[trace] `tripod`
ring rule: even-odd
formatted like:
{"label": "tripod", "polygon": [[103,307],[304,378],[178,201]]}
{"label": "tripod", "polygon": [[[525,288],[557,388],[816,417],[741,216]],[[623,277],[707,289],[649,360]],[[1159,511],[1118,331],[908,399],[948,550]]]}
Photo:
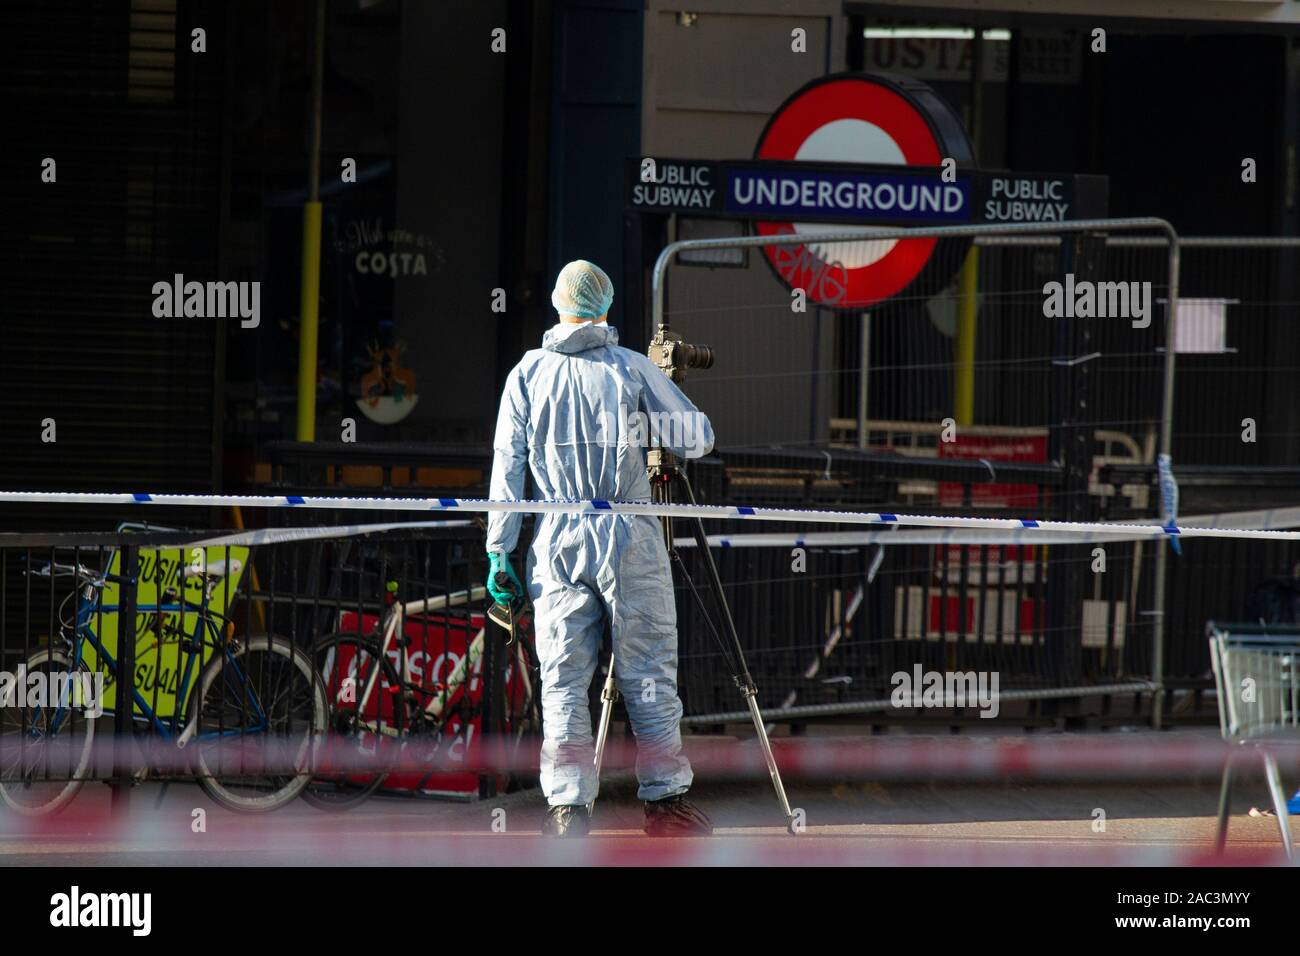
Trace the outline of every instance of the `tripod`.
{"label": "tripod", "polygon": [[[668,553],[675,562],[712,635],[728,663],[735,682],[747,704],[777,797],[785,815],[789,832],[795,833],[795,820],[774,757],[763,719],[757,703],[757,688],[748,670],[732,615],[723,593],[720,579],[700,518],[689,519],[697,547],[703,556],[709,579],[709,585],[719,612],[720,630],[675,545],[671,517],[663,516],[660,520]],[[677,459],[671,452],[660,448],[650,448],[647,455],[653,502],[663,504],[673,503],[674,488],[680,487],[691,504],[696,504],[692,488]],[[614,658],[611,654],[607,676],[601,694],[602,706],[595,748],[595,770],[598,778],[614,703],[617,699]],[[595,801],[587,806],[590,814]]]}

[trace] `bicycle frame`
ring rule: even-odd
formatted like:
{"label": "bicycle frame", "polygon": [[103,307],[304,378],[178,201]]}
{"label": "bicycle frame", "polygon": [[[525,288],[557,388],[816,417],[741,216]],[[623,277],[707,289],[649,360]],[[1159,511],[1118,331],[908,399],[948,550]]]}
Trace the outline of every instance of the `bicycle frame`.
{"label": "bicycle frame", "polygon": [[[137,612],[179,613],[182,623],[186,612],[196,613],[196,619],[182,675],[177,686],[175,711],[166,722],[158,716],[146,698],[132,686],[132,720],[146,722],[156,734],[183,747],[191,738],[209,739],[264,730],[269,722],[259,700],[233,653],[233,646],[221,637],[230,620],[208,606],[209,591],[205,585],[202,603],[195,604],[182,598],[178,602],[137,605]],[[248,696],[254,711],[254,724],[233,729],[197,734],[195,725],[181,728],[183,702],[187,700],[192,680],[196,678],[196,659],[202,667],[202,651],[206,645],[220,650],[233,670],[235,679]],[[72,673],[82,666],[90,669],[86,659],[87,644],[94,649],[95,657],[121,685],[118,661],[106,648],[91,626],[92,620],[106,612],[120,613],[120,606],[90,599],[80,591],[68,670]],[[56,734],[72,708],[59,704],[51,721],[51,727]]]}
{"label": "bicycle frame", "polygon": [[[381,620],[379,658],[358,695],[356,714],[365,713],[382,673],[382,663],[392,651],[398,635],[403,632],[407,616],[460,606],[485,596],[486,588],[478,587],[445,595],[408,602],[395,602]],[[405,642],[398,645],[399,662],[398,673],[401,689],[414,689],[429,696],[429,701],[421,708],[424,715],[440,725],[447,704],[453,694],[462,686],[482,655],[486,638],[486,627],[480,628],[444,685],[435,694],[414,682],[410,655]],[[403,735],[402,726],[381,726],[379,720],[359,721],[359,726],[369,732],[395,737]],[[527,667],[522,666],[523,681],[528,682]]]}

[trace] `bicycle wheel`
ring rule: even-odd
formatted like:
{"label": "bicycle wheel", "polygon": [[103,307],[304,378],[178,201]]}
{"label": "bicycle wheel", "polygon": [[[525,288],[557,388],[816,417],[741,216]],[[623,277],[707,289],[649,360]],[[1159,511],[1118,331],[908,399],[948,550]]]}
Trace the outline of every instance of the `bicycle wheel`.
{"label": "bicycle wheel", "polygon": [[[316,648],[317,672],[324,686],[330,705],[329,729],[320,749],[312,778],[302,792],[304,801],[322,810],[341,811],[358,805],[381,787],[387,774],[382,755],[387,743],[385,729],[395,734],[397,729],[385,715],[400,677],[390,661],[380,655],[378,641],[353,634],[333,634],[322,639]],[[362,708],[360,700],[373,675],[378,677],[374,690]]]}
{"label": "bicycle wheel", "polygon": [[298,795],[310,780],[316,752],[325,734],[329,709],[324,689],[307,655],[278,635],[254,635],[240,642],[234,650],[222,649],[204,666],[194,690],[190,707],[190,726],[195,732],[188,746],[194,753],[194,769],[200,786],[219,804],[238,811],[262,812],[278,808]]}
{"label": "bicycle wheel", "polygon": [[24,688],[15,687],[11,699],[0,701],[0,803],[20,815],[33,816],[55,813],[68,805],[82,786],[90,764],[97,718],[89,717],[75,705],[80,704],[77,687],[88,688],[89,671],[83,666],[72,667],[68,654],[48,649],[34,653],[25,663],[26,685],[30,688],[32,675],[39,675],[39,682],[58,699],[37,705]]}

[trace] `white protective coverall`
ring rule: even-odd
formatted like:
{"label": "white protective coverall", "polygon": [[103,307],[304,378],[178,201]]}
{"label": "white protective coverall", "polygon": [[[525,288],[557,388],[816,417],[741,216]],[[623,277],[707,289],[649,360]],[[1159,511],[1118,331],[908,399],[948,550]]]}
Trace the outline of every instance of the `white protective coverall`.
{"label": "white protective coverall", "polygon": [[[655,800],[685,792],[693,781],[691,767],[681,751],[675,606],[669,560],[658,519],[648,516],[549,514],[539,516],[524,578],[535,609],[536,644],[541,667],[544,738],[541,756],[541,786],[551,805],[585,805],[595,799],[597,791],[588,691],[594,675],[605,617],[610,621],[616,676],[638,743],[637,773],[640,799]],[[508,377],[499,409],[490,495],[495,500],[523,499],[526,467],[532,472],[537,498],[548,500],[650,501],[651,491],[646,469],[646,440],[684,457],[701,457],[713,448],[711,423],[647,356],[619,346],[616,328],[602,323],[561,323],[546,332],[541,349],[528,351]],[[512,552],[523,520],[520,514],[490,513],[486,551]]]}

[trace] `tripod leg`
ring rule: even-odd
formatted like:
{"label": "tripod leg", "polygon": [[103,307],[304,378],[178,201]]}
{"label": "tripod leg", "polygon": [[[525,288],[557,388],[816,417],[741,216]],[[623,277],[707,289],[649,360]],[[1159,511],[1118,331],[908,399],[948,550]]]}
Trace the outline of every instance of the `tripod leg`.
{"label": "tripod leg", "polygon": [[[698,518],[691,521],[693,534],[709,575],[709,584],[720,614],[721,624],[729,641],[725,641],[712,621],[679,553],[674,546],[671,517],[662,519],[665,541],[669,555],[677,561],[687,585],[724,656],[732,666],[734,680],[744,696],[755,727],[774,788],[787,821],[787,828],[790,833],[797,833],[794,816],[771,747],[765,724],[757,703],[757,690],[746,664],[736,628],[708,542],[702,523]],[[689,481],[681,471],[675,470],[668,474],[668,480],[656,482],[652,490],[656,503],[671,503],[670,481],[681,482],[692,505],[696,503]]]}
{"label": "tripod leg", "polygon": [[[607,677],[602,689],[601,696],[602,704],[595,747],[594,763],[596,776],[598,783],[603,760],[603,751],[607,741],[610,722],[614,703],[617,698],[617,690],[615,682],[614,660],[612,654],[609,663]],[[594,812],[594,800],[587,805],[589,816]]]}
{"label": "tripod leg", "polygon": [[[764,756],[772,783],[787,821],[787,829],[792,835],[796,833],[794,816],[772,750],[765,723],[757,702],[757,689],[745,663],[743,651],[730,609],[724,596],[721,580],[708,545],[708,540],[701,521],[696,518],[691,524],[697,547],[703,556],[716,602],[721,610],[722,622],[730,640],[733,664],[737,670],[734,678],[746,700]],[[693,504],[694,498],[687,484],[687,488]]]}
{"label": "tripod leg", "polygon": [[1262,755],[1265,764],[1268,787],[1272,798],[1286,857],[1289,860],[1293,860],[1295,854],[1289,826],[1289,816],[1286,797],[1281,782],[1278,764],[1276,758],[1272,753],[1264,751]]}
{"label": "tripod leg", "polygon": [[752,685],[743,692],[762,748],[772,783],[787,820],[787,825],[793,834],[794,816],[772,751],[764,720],[758,706],[756,698],[756,689]]}
{"label": "tripod leg", "polygon": [[1233,756],[1230,752],[1225,761],[1221,781],[1221,785],[1217,819],[1216,842],[1216,854],[1223,855],[1228,827],[1233,775]]}

